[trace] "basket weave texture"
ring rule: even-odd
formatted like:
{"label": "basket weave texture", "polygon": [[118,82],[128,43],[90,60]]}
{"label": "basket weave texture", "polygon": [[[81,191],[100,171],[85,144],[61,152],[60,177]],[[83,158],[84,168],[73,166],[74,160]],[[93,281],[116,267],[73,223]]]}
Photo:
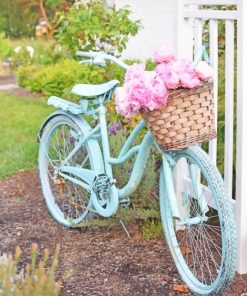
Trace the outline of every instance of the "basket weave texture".
{"label": "basket weave texture", "polygon": [[141,109],[141,115],[146,122],[154,137],[160,147],[167,151],[184,149],[194,144],[198,144],[216,138],[213,96],[213,82],[208,82],[197,88],[193,89],[181,89],[169,91],[169,96],[167,104],[153,111],[149,111],[145,109]]}

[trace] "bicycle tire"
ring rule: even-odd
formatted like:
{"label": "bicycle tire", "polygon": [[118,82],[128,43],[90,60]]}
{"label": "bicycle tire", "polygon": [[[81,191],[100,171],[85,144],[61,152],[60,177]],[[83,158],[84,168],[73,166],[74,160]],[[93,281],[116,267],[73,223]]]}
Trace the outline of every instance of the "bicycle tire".
{"label": "bicycle tire", "polygon": [[[61,179],[62,184],[56,181],[57,184],[51,184],[51,180],[49,180],[48,165],[48,159],[50,156],[49,148],[51,148],[51,143],[52,137],[60,127],[60,133],[62,134],[61,128],[63,125],[64,139],[64,148],[68,150],[63,152],[58,141],[59,152],[58,153],[61,157],[60,161],[64,160],[65,156],[72,150],[75,144],[77,135],[83,136],[87,132],[80,123],[80,120],[74,120],[69,116],[61,114],[50,119],[44,128],[40,139],[39,154],[39,173],[43,195],[48,209],[53,218],[59,223],[67,227],[75,227],[87,218],[90,212],[94,213],[94,211],[90,194],[77,185],[67,180]],[[78,166],[78,162],[80,159],[82,165],[86,158],[88,158],[87,165],[84,163],[83,167],[100,172],[102,168],[101,161],[99,161],[101,153],[97,143],[93,140],[89,140],[85,144],[71,160],[70,164]],[[62,201],[68,203],[62,209],[58,203],[58,192],[56,195],[52,192],[51,185],[56,187],[60,186],[54,190],[59,190],[59,194],[63,199]],[[65,136],[65,131],[68,130],[69,136],[66,145]],[[63,197],[70,191],[73,197],[67,198]],[[74,216],[71,212],[73,206],[74,212],[78,211],[78,215]],[[86,201],[82,200],[82,195],[88,194]],[[76,200],[76,204],[71,202],[72,199]],[[72,144],[70,150],[68,142]],[[86,155],[82,160],[83,153]],[[49,177],[53,178],[54,176]],[[54,141],[53,144],[55,146]]]}
{"label": "bicycle tire", "polygon": [[[219,172],[212,162],[207,154],[199,146],[195,146],[173,153],[176,164],[181,158],[189,160],[190,164],[196,164],[200,170],[200,179],[203,173],[205,181],[211,190],[214,201],[214,205],[217,209],[218,217],[219,222],[216,223],[216,216],[210,217],[206,223],[202,222],[196,225],[182,225],[181,230],[177,230],[172,215],[169,199],[169,195],[166,189],[163,169],[161,170],[160,179],[160,203],[161,219],[167,242],[179,273],[184,281],[192,292],[196,295],[221,295],[232,280],[235,274],[236,269],[237,245],[236,226],[231,203],[221,176]],[[202,214],[202,210],[198,204],[197,214],[191,210],[192,202],[195,198],[189,197],[191,200],[187,207],[187,215],[196,217]],[[213,274],[213,265],[208,260],[206,249],[210,250],[212,262],[215,259],[215,271]],[[210,275],[209,279],[203,274],[207,267]],[[200,278],[196,270],[197,266],[201,268],[201,272],[202,276]],[[194,246],[197,252],[194,258],[191,254]],[[199,238],[198,228],[204,234]],[[215,248],[221,239],[221,248]],[[208,216],[210,211],[214,213],[217,210],[209,208]],[[209,243],[206,240],[210,233],[212,234],[210,238]],[[194,261],[192,271],[192,260],[199,261],[199,265]],[[185,240],[190,241],[185,246]],[[188,198],[187,193],[182,196]],[[194,241],[188,237],[193,236]],[[174,177],[174,187],[176,182]],[[193,221],[184,219],[184,221]],[[221,236],[220,240],[217,236]],[[213,246],[216,250],[212,250]],[[220,227],[220,234],[218,231]],[[221,256],[217,253],[221,253]]]}

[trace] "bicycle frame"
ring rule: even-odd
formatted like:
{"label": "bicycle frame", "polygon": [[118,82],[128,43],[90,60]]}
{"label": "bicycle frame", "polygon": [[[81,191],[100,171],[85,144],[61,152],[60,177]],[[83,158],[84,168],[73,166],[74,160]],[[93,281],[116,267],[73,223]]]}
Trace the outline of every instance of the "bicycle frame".
{"label": "bicycle frame", "polygon": [[142,120],[135,128],[123,146],[117,158],[112,158],[110,155],[110,151],[108,138],[107,129],[105,118],[105,108],[102,104],[99,108],[99,116],[101,128],[101,137],[102,141],[103,151],[105,170],[108,175],[113,178],[112,171],[112,165],[117,165],[121,164],[125,162],[133,155],[137,153],[137,155],[133,169],[129,180],[127,184],[122,188],[118,189],[119,197],[120,199],[126,197],[130,195],[135,191],[139,184],[142,178],[144,171],[150,152],[151,146],[155,143],[151,132],[147,132],[142,141],[140,145],[135,146],[130,149],[131,146],[138,135],[141,132],[145,125],[145,122]]}
{"label": "bicycle frame", "polygon": [[[141,144],[130,148],[136,138],[145,126],[145,122],[143,120],[136,126],[127,140],[123,146],[117,158],[112,158],[110,154],[110,150],[108,136],[106,120],[106,110],[102,102],[98,108],[99,120],[99,124],[95,127],[87,134],[81,139],[78,142],[74,148],[62,163],[61,166],[61,171],[64,172],[74,171],[73,167],[66,165],[69,161],[86,142],[91,139],[101,137],[105,172],[110,178],[114,178],[112,170],[112,165],[118,165],[122,164],[135,154],[137,154],[136,160],[129,180],[127,184],[122,188],[118,190],[118,194],[120,199],[126,197],[130,195],[135,191],[139,184],[143,175],[144,171],[150,152],[151,147],[154,143],[154,139],[151,132],[147,132],[143,139]],[[84,184],[83,187],[87,187],[88,189],[88,185]],[[68,177],[72,181],[73,177]],[[77,182],[79,180],[74,180]]]}
{"label": "bicycle frame", "polygon": [[[118,165],[122,164],[135,154],[137,154],[133,169],[128,182],[123,188],[117,188],[118,193],[118,197],[120,200],[129,196],[135,192],[141,181],[150,152],[151,147],[155,144],[158,150],[161,152],[163,164],[162,169],[164,171],[166,187],[169,192],[170,201],[172,210],[173,216],[178,219],[180,218],[176,200],[176,194],[174,191],[172,177],[173,179],[171,167],[174,163],[171,155],[161,150],[155,141],[150,131],[145,134],[141,143],[131,148],[134,141],[145,126],[145,122],[141,120],[132,132],[123,146],[117,158],[112,158],[110,154],[110,150],[108,136],[106,118],[106,109],[103,104],[103,102],[101,102],[98,108],[99,120],[99,124],[86,134],[83,138],[79,140],[77,144],[62,163],[60,169],[60,175],[65,178],[80,185],[87,190],[91,187],[87,184],[92,182],[95,176],[92,172],[88,170],[66,165],[69,161],[84,144],[91,139],[94,139],[100,137],[102,142],[102,147],[104,166],[105,173],[112,179],[114,179],[112,169],[112,165]],[[82,182],[77,179],[67,175],[67,174],[82,175],[87,182]]]}

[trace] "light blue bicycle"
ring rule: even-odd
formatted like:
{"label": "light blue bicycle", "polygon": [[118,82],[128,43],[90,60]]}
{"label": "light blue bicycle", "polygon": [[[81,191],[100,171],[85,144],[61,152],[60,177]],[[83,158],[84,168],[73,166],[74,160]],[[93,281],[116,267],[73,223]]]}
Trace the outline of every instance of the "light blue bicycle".
{"label": "light blue bicycle", "polygon": [[[104,217],[109,217],[115,214],[120,203],[124,202],[136,189],[141,181],[142,177],[152,145],[156,145],[157,149],[161,153],[162,163],[160,170],[160,206],[161,218],[166,239],[178,270],[181,276],[190,289],[197,295],[220,295],[232,279],[235,273],[236,259],[236,231],[232,208],[221,176],[205,152],[198,145],[183,150],[172,152],[165,152],[157,145],[150,131],[145,134],[141,143],[133,147],[135,139],[145,126],[145,122],[141,121],[132,132],[122,148],[117,158],[111,158],[107,131],[106,112],[105,103],[112,99],[113,93],[120,82],[113,80],[101,85],[90,85],[80,84],[73,87],[72,92],[81,97],[80,103],[76,104],[57,97],[49,97],[48,104],[63,110],[51,114],[46,120],[41,128],[39,135],[40,144],[39,155],[39,166],[41,183],[44,197],[49,211],[56,221],[67,227],[75,227],[90,217],[92,212]],[[112,170],[112,166],[121,164],[128,160],[136,153],[136,160],[128,183],[122,188],[116,187]],[[88,52],[77,52],[77,56],[91,58],[80,63],[86,62],[104,67],[107,60],[114,62],[125,69],[129,68],[126,64],[114,57],[103,53]],[[92,128],[85,119],[85,116],[98,116],[99,124]],[[185,172],[181,175],[181,166]]]}

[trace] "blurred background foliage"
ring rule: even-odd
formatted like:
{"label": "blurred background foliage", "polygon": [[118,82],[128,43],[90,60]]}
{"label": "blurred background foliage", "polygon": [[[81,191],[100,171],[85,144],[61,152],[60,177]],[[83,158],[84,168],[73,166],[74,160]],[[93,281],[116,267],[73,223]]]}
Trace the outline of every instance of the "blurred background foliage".
{"label": "blurred background foliage", "polygon": [[10,0],[6,1],[0,1],[0,31],[5,32],[8,37],[12,38],[29,37],[33,37],[35,32],[35,27],[41,17],[47,22],[50,27],[50,31],[52,31],[52,23],[55,15],[57,11],[65,10],[69,9],[70,3],[66,1],[62,0]]}

